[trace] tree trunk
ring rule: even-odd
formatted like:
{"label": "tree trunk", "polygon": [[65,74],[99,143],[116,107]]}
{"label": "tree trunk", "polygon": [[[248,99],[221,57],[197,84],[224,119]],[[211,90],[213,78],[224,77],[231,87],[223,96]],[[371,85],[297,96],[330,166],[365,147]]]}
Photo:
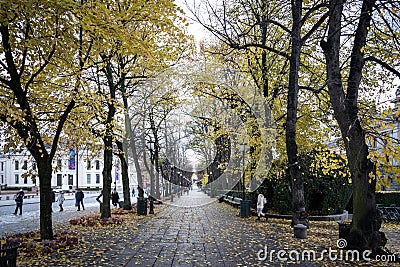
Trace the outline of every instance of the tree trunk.
{"label": "tree trunk", "polygon": [[48,157],[35,157],[37,165],[39,178],[40,188],[40,232],[41,240],[52,240],[54,239],[52,227],[52,210],[51,187],[52,167],[51,160],[48,159]]}
{"label": "tree trunk", "polygon": [[[128,146],[130,142],[134,142],[134,137],[132,140],[132,126],[129,115],[128,110],[129,108],[128,103],[128,99],[126,91],[125,80],[122,80],[120,89],[124,107],[124,125],[125,133],[122,142],[121,147],[117,144],[120,150],[124,155],[124,159],[126,166],[126,176],[124,179],[124,173],[122,176],[123,183],[124,205],[124,209],[128,210],[132,209],[131,199],[130,194],[131,190],[130,189],[130,179],[128,170],[129,166],[129,161]],[[120,58],[120,65],[125,65],[122,62],[122,58]],[[126,75],[127,74],[123,74],[125,79]],[[122,158],[121,161],[122,163]]]}
{"label": "tree trunk", "polygon": [[[147,189],[147,193],[151,195],[152,195],[153,176],[154,176],[153,166],[151,162],[150,163],[151,166],[149,166],[147,158],[146,147],[146,142],[144,134],[142,134],[141,139],[142,146],[144,149],[142,150],[142,154],[143,164],[147,172],[150,176],[150,193]],[[147,188],[147,182],[145,185],[146,187]]]}
{"label": "tree trunk", "polygon": [[143,198],[144,196],[143,186],[143,182],[141,168],[138,157],[139,158],[136,147],[135,139],[133,135],[132,133],[130,142],[130,146],[132,153],[133,159],[137,176],[138,188],[137,186],[138,196],[139,197]]}
{"label": "tree trunk", "polygon": [[[153,197],[155,196],[154,191],[155,183],[155,179],[154,166],[152,158],[150,161],[150,165],[147,164],[147,160],[144,161],[146,162],[145,164],[147,167],[149,171],[150,175],[150,190],[149,195]],[[144,151],[144,157],[146,157],[146,153]],[[149,156],[152,157],[154,156]]]}
{"label": "tree trunk", "polygon": [[349,245],[353,248],[364,250],[372,248],[372,249],[377,252],[380,236],[379,232],[380,224],[377,220],[377,215],[375,199],[375,190],[376,180],[369,177],[373,172],[373,164],[368,158],[368,148],[365,142],[365,137],[364,132],[358,120],[349,132],[350,138],[348,145],[348,160],[353,180],[353,216],[351,233],[348,239]]}
{"label": "tree trunk", "polygon": [[329,3],[330,14],[328,24],[329,28],[327,41],[322,41],[321,46],[325,54],[329,94],[335,117],[339,125],[346,150],[349,166],[353,181],[353,218],[350,233],[347,238],[348,248],[353,249],[364,250],[369,249],[376,253],[380,251],[380,247],[385,246],[386,240],[383,233],[379,232],[380,224],[380,220],[377,215],[375,199],[375,186],[376,182],[375,177],[372,176],[374,168],[373,163],[368,159],[369,152],[366,144],[364,131],[358,118],[358,94],[364,63],[362,49],[365,45],[372,14],[372,9],[375,3],[375,0],[367,0],[363,2],[361,14],[354,38],[353,46],[351,56],[350,68],[347,91],[345,95],[341,73],[340,50],[341,45],[340,41],[341,35],[341,20],[344,2],[343,0],[331,0]]}
{"label": "tree trunk", "polygon": [[128,167],[126,155],[124,152],[124,148],[123,143],[116,139],[116,143],[118,148],[118,156],[120,160],[121,164],[121,172],[123,189],[123,193],[124,205],[123,209],[126,210],[130,210],[132,209],[130,197],[130,187],[129,182]]}
{"label": "tree trunk", "polygon": [[155,194],[153,197],[160,199],[160,182],[159,184],[160,179],[160,175],[159,156],[159,139],[156,130],[155,134],[154,153],[154,162],[153,162],[155,169]]}
{"label": "tree trunk", "polygon": [[288,158],[289,172],[292,183],[292,203],[293,213],[292,224],[299,224],[297,223],[307,224],[305,209],[303,178],[299,166],[298,152],[296,138],[297,112],[299,84],[298,86],[299,74],[301,45],[301,38],[300,34],[301,28],[302,0],[292,1],[292,19],[293,17],[291,48],[289,83],[287,108],[286,131],[286,149]]}
{"label": "tree trunk", "polygon": [[103,138],[104,148],[104,157],[103,180],[103,204],[101,207],[101,218],[107,218],[111,217],[110,201],[111,195],[112,172],[113,150],[113,134],[114,118],[116,110],[115,104],[116,98],[116,89],[114,84],[112,71],[110,62],[109,64],[108,62],[104,70],[107,80],[109,92],[109,99],[107,100],[107,104],[108,110],[107,117],[104,123],[105,127],[105,134]]}
{"label": "tree trunk", "polygon": [[112,174],[111,176],[112,170],[112,166],[113,154],[112,150],[113,146],[112,145],[112,137],[108,135],[103,138],[104,146],[105,146],[104,151],[104,156],[103,179],[103,203],[101,206],[101,218],[107,218],[111,217],[111,211],[110,202],[111,194]]}

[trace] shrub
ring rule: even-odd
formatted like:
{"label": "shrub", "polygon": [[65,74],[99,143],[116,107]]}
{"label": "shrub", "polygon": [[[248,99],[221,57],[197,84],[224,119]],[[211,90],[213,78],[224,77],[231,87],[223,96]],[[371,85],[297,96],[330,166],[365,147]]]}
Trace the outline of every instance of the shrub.
{"label": "shrub", "polygon": [[[313,215],[328,215],[340,213],[344,210],[351,196],[352,190],[349,180],[350,175],[346,161],[343,156],[327,151],[320,151],[314,150],[308,153],[302,154],[299,158],[299,164],[304,181],[304,193],[306,208],[307,212]],[[271,168],[266,179],[264,180],[263,184],[259,189],[266,197],[268,201],[266,206],[281,214],[290,214],[292,210],[292,200],[291,183],[286,164],[284,163],[275,163]],[[256,196],[253,201],[253,206],[255,206]]]}
{"label": "shrub", "polygon": [[79,241],[77,233],[68,231],[55,231],[54,236],[54,240],[44,240],[40,241],[40,233],[38,232],[19,233],[11,236],[6,237],[6,243],[12,243],[16,242],[21,243],[21,247],[18,252],[24,253],[30,255],[34,255],[38,256],[50,253],[55,251],[61,248],[64,248],[76,245]]}
{"label": "shrub", "polygon": [[118,217],[102,218],[99,217],[101,216],[83,216],[76,219],[72,219],[69,221],[71,225],[77,225],[85,227],[101,226],[108,225],[117,224],[121,224],[123,221],[123,219]]}
{"label": "shrub", "polygon": [[378,191],[380,192],[376,192],[376,202],[377,204],[381,204],[384,206],[389,206],[393,204],[399,207],[400,205],[400,191]]}

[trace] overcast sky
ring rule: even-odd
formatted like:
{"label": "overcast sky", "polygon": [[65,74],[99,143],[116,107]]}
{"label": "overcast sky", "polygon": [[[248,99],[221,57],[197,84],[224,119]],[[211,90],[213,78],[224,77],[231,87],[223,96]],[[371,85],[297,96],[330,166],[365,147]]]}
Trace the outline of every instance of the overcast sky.
{"label": "overcast sky", "polygon": [[186,15],[187,18],[189,22],[189,26],[188,29],[189,33],[193,35],[197,43],[203,39],[206,39],[208,34],[206,29],[201,25],[195,21],[191,20],[192,15],[188,9],[186,2],[187,2],[190,8],[193,8],[193,5],[200,2],[199,0],[175,0],[175,3],[179,6],[185,11]]}

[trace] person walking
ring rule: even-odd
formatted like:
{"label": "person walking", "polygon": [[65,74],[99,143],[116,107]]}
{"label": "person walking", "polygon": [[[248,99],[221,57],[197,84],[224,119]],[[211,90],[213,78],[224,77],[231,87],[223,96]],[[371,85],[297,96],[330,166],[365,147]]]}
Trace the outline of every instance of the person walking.
{"label": "person walking", "polygon": [[15,212],[12,214],[17,215],[18,210],[18,208],[20,212],[19,215],[22,215],[22,208],[24,196],[24,192],[22,188],[21,188],[19,192],[17,193],[15,198],[16,206]]}
{"label": "person walking", "polygon": [[132,197],[135,197],[135,188],[133,186],[132,191]]}
{"label": "person walking", "polygon": [[114,189],[111,195],[112,204],[113,204],[115,208],[116,208],[119,202],[119,195],[117,191],[115,190],[117,189]]}
{"label": "person walking", "polygon": [[264,216],[265,216],[267,222],[268,219],[266,215],[266,214],[263,213],[264,206],[266,203],[266,199],[262,193],[258,191],[257,204],[257,217],[259,217],[255,220],[260,220],[261,215]]}
{"label": "person walking", "polygon": [[81,189],[77,189],[77,191],[75,195],[76,203],[75,205],[77,206],[77,211],[80,211],[80,205],[82,205],[82,209],[85,210],[83,202],[84,196],[84,194]]}
{"label": "person walking", "polygon": [[57,198],[57,202],[60,208],[60,210],[58,211],[62,212],[63,210],[63,204],[65,200],[64,192],[60,192],[60,193]]}

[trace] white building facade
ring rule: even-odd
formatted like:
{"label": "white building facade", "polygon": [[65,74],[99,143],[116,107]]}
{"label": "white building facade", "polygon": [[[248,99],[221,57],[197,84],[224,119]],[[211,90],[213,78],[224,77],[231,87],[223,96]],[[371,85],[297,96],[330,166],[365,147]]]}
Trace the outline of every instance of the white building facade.
{"label": "white building facade", "polygon": [[[102,178],[103,162],[102,153],[98,153],[97,157],[88,157],[85,152],[81,151],[75,154],[75,150],[70,150],[69,153],[57,158],[53,161],[53,171],[51,184],[53,188],[59,185],[63,189],[68,189],[73,190],[77,188],[97,188],[101,189],[103,186],[103,176]],[[27,152],[17,152],[12,150],[8,153],[0,153],[0,179],[1,187],[30,188],[39,186],[39,180],[33,177],[37,177],[37,171],[36,164],[32,156]],[[119,159],[114,158],[112,173],[112,188],[116,187],[118,189],[122,189],[122,179]],[[130,187],[137,185],[136,173],[133,164],[129,164],[129,171]]]}

